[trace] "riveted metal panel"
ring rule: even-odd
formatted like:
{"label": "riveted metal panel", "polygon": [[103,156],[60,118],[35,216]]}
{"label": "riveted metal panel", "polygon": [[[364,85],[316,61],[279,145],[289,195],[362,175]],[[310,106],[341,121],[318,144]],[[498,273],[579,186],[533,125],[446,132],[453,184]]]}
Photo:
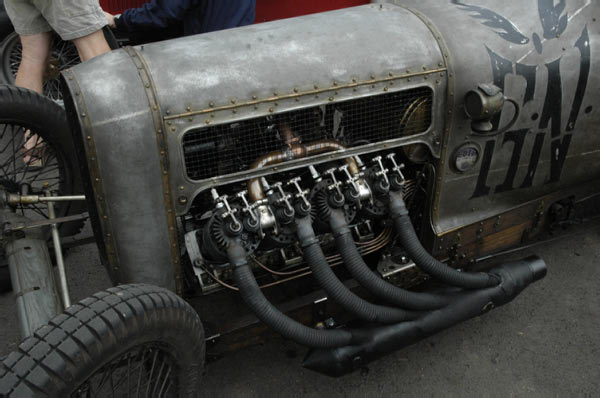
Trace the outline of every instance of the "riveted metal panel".
{"label": "riveted metal panel", "polygon": [[175,276],[171,253],[168,218],[163,187],[161,183],[162,170],[152,109],[137,67],[125,50],[118,50],[77,66],[65,73],[65,79],[79,117],[90,171],[104,239],[107,244],[108,259],[116,281],[121,283],[142,282],[165,287],[175,290]]}
{"label": "riveted metal panel", "polygon": [[[193,181],[187,177],[184,165],[182,139],[187,132],[208,125],[215,125],[282,113],[300,109],[426,86],[434,91],[434,116],[431,128],[425,133],[384,143],[387,148],[417,142],[426,144],[435,156],[439,156],[441,130],[439,113],[445,106],[445,97],[436,94],[446,91],[446,72],[442,55],[431,31],[412,13],[395,5],[369,5],[186,38],[145,46],[139,50],[153,74],[159,99],[164,112],[168,135],[172,169],[172,189],[179,193],[175,203],[178,214],[185,214],[197,194],[211,187],[251,177],[247,172],[203,181]],[[262,169],[260,174],[302,166],[307,162],[301,160]],[[344,156],[367,153],[382,149],[379,143],[348,151]],[[331,154],[309,159],[312,164],[331,160]]]}
{"label": "riveted metal panel", "polygon": [[[136,48],[136,54],[153,83],[153,90],[163,119],[168,150],[170,191],[177,215],[185,214],[197,194],[211,187],[271,172],[277,168],[281,171],[329,161],[333,158],[346,157],[416,143],[427,145],[434,157],[440,156],[441,134],[447,80],[445,62],[431,30],[413,13],[397,6],[372,4],[358,7],[146,45]],[[402,137],[353,148],[343,153],[321,155],[255,171],[237,173],[194,182],[186,175],[181,138],[188,132],[210,125],[222,124],[328,104],[393,93],[415,88],[428,88],[432,90],[432,123],[427,131],[411,136]],[[139,76],[135,80],[127,70],[127,75],[118,76],[117,80],[106,79],[101,90],[95,87],[86,96],[93,95],[89,107],[102,125],[114,120],[109,129],[103,125],[103,132],[119,143],[123,136],[142,134],[120,120],[134,114],[143,119],[137,130],[144,129],[148,135],[156,129],[146,104],[133,94],[144,88]],[[120,73],[111,63],[123,64],[123,51],[78,67],[76,73],[85,73],[88,80],[100,69],[102,75]],[[147,157],[147,163],[157,160]]]}
{"label": "riveted metal panel", "polygon": [[[415,9],[432,21],[449,47],[450,57],[456,78],[456,91],[450,115],[447,147],[438,165],[437,199],[433,219],[435,231],[440,234],[482,221],[552,192],[565,189],[600,177],[600,136],[595,132],[599,119],[597,107],[600,82],[598,55],[600,51],[599,23],[600,5],[592,0],[566,0],[564,8],[554,2],[532,0],[503,2],[487,0],[427,2],[412,0],[394,2]],[[515,99],[521,108],[521,113],[514,127],[507,133],[494,136],[484,136],[474,133],[464,110],[464,95],[481,83],[494,83],[503,89],[506,96]],[[473,142],[481,148],[479,161],[474,169],[460,174],[452,166],[454,151],[466,142]],[[500,126],[507,124],[515,112],[508,103],[503,110]]]}
{"label": "riveted metal panel", "polygon": [[134,63],[138,71],[148,99],[148,105],[151,111],[161,169],[161,179],[163,191],[164,205],[166,211],[171,258],[174,267],[177,293],[182,294],[183,285],[180,256],[180,250],[178,240],[177,224],[170,189],[170,173],[169,154],[167,142],[165,137],[166,133],[163,122],[161,118],[161,109],[156,97],[156,89],[151,75],[144,61],[133,47],[127,47],[125,50]]}

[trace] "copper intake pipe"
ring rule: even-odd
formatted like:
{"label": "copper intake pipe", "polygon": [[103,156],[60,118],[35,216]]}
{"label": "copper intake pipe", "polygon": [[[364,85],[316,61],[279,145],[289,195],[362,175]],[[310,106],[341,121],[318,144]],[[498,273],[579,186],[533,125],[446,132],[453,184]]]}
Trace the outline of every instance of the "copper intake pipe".
{"label": "copper intake pipe", "polygon": [[[292,144],[286,149],[269,153],[258,158],[251,166],[250,170],[259,169],[268,166],[282,163],[286,161],[304,158],[313,155],[330,152],[346,150],[347,148],[335,140],[321,140],[306,145],[298,144]],[[248,181],[248,190],[250,199],[254,202],[265,198],[263,187],[260,178],[254,178]],[[357,162],[353,157],[349,157],[344,160],[348,164],[351,175],[357,176],[360,172]]]}

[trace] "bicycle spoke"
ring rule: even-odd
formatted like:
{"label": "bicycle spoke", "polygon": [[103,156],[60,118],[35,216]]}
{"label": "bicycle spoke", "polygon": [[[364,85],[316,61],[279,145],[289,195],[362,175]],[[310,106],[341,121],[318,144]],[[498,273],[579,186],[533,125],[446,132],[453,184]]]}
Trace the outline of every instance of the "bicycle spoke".
{"label": "bicycle spoke", "polygon": [[115,390],[115,388],[113,380],[113,376],[114,372],[111,372],[110,379],[111,392],[112,398],[115,398],[114,392]]}
{"label": "bicycle spoke", "polygon": [[102,391],[101,390],[104,384],[112,375],[112,374],[118,365],[118,361],[114,362],[116,363],[111,364],[111,366],[105,371],[99,384],[97,388],[98,391]]}
{"label": "bicycle spoke", "polygon": [[[142,373],[141,369],[138,377],[138,381],[136,391],[136,398],[140,398],[139,397],[140,390],[142,377],[143,371]],[[142,357],[142,359],[140,363],[142,364],[145,362],[144,360],[146,353],[146,351],[144,351]]]}
{"label": "bicycle spoke", "polygon": [[[0,125],[0,185],[7,193],[16,194],[24,192],[35,195],[40,193],[43,188],[65,195],[73,194],[72,187],[73,183],[67,161],[66,153],[62,151],[62,147],[49,146],[51,141],[44,140],[45,134],[55,134],[44,125],[40,129],[40,133],[31,129],[31,124],[35,119],[30,122],[26,117],[22,118],[15,116],[14,120],[9,119],[13,116],[4,110],[3,116],[5,120]],[[40,203],[33,205],[24,205],[15,206],[14,211],[34,221],[38,221],[48,219],[48,209],[46,205]],[[66,216],[69,208],[69,203],[57,203],[56,208],[57,217]],[[70,50],[61,43],[57,43],[58,48],[64,55]],[[56,91],[59,87],[57,82],[48,82],[47,87]],[[39,158],[42,160],[41,165],[32,163]],[[29,190],[22,190],[29,185]],[[116,374],[113,381],[117,379]]]}
{"label": "bicycle spoke", "polygon": [[154,372],[155,367],[158,353],[158,351],[155,351],[154,354],[152,362],[152,364],[149,377],[148,376],[148,381],[145,396],[148,397],[149,392],[152,382],[152,376]]}
{"label": "bicycle spoke", "polygon": [[32,207],[34,211],[35,211],[42,216],[47,219],[49,219],[49,216],[36,205],[35,204],[31,204]]}
{"label": "bicycle spoke", "polygon": [[169,390],[173,384],[171,380],[169,380],[169,382],[167,386],[167,387],[164,392],[164,396],[167,396],[167,394]]}
{"label": "bicycle spoke", "polygon": [[0,135],[0,141],[4,138],[6,131],[7,130],[9,126],[8,124],[5,124],[3,125],[4,127],[1,134]]}
{"label": "bicycle spoke", "polygon": [[161,378],[162,373],[166,364],[161,358],[161,365],[157,374],[155,384],[154,382],[154,387],[150,396],[153,397],[155,396],[156,390],[159,385]]}
{"label": "bicycle spoke", "polygon": [[12,157],[13,171],[15,172],[12,174],[16,176],[16,149],[14,143],[15,136],[13,130],[12,141],[11,139],[12,144],[12,148],[13,152],[12,151],[13,156]]}
{"label": "bicycle spoke", "polygon": [[58,170],[58,166],[57,166],[47,170],[46,169],[42,169],[38,171],[34,176],[33,174],[32,178],[29,178],[27,182],[31,184],[32,183],[35,181],[37,181],[38,177],[43,176],[51,172],[51,171]]}
{"label": "bicycle spoke", "polygon": [[113,384],[112,388],[114,390],[120,386],[121,386],[124,381],[127,380],[127,390],[129,393],[130,389],[129,390],[130,382],[130,374],[131,370],[130,369],[131,361],[131,357],[129,354],[127,357],[127,373],[119,378],[117,382]]}
{"label": "bicycle spoke", "polygon": [[128,397],[130,397],[131,390],[130,386],[131,388],[131,359],[132,358],[128,357],[127,372],[127,389]]}
{"label": "bicycle spoke", "polygon": [[[0,153],[3,153],[7,150],[9,146],[14,145],[15,134],[14,131],[14,126],[12,126],[11,131],[11,137],[9,141],[4,147],[5,148],[0,149]],[[22,127],[19,128],[24,130],[22,131],[26,130]],[[14,151],[13,154],[14,156]],[[10,160],[9,161],[10,163]]]}
{"label": "bicycle spoke", "polygon": [[[171,387],[175,384],[172,357],[157,347],[142,346],[133,349],[117,358],[112,362],[105,365],[89,378],[72,397],[83,397],[84,393],[89,397],[142,397],[166,397]],[[137,384],[134,383],[137,377]]]}
{"label": "bicycle spoke", "polygon": [[169,378],[171,371],[171,366],[169,366],[168,370],[165,376],[165,380],[164,380],[157,396],[159,397],[164,396],[163,393],[163,389],[165,394],[165,396],[168,389],[167,387],[167,390],[164,390],[165,387],[167,383],[170,379]]}

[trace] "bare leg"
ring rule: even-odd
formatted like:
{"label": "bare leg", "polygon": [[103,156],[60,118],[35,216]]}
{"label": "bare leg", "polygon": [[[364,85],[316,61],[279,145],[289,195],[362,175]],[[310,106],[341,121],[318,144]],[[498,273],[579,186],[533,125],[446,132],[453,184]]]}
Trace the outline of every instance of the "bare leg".
{"label": "bare leg", "polygon": [[[15,82],[16,86],[29,89],[41,94],[43,93],[43,77],[47,67],[48,59],[50,55],[52,36],[51,32],[47,32],[39,34],[20,36],[22,47],[22,57],[17,74]],[[22,151],[25,164],[32,167],[37,165],[39,161],[34,154],[43,143],[39,137],[27,130],[24,136],[24,142]]]}
{"label": "bare leg", "polygon": [[17,73],[15,86],[27,88],[42,94],[43,92],[43,76],[46,69],[51,47],[52,34],[49,32],[39,34],[24,36],[20,36],[22,47],[22,59]]}
{"label": "bare leg", "polygon": [[[16,80],[15,85],[33,90],[41,94],[43,93],[43,79],[51,49],[52,34],[49,32],[37,35],[22,36],[21,39],[23,49],[22,61],[20,65]],[[73,42],[76,46],[81,60],[85,61],[111,50],[104,37],[102,31],[98,31],[89,35],[73,40]],[[36,135],[27,130],[25,133],[23,149],[23,159],[27,167],[37,167],[42,165],[44,150],[44,142]]]}
{"label": "bare leg", "polygon": [[89,35],[79,38],[72,40],[78,50],[81,61],[86,61],[94,57],[111,51],[109,46],[106,41],[102,29]]}

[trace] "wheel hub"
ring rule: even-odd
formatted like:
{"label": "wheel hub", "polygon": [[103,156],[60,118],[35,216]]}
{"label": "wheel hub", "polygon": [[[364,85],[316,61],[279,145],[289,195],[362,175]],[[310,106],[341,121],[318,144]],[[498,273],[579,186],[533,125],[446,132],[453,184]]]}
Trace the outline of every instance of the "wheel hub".
{"label": "wheel hub", "polygon": [[47,65],[44,75],[44,81],[58,79],[60,75],[60,61],[59,59],[55,57],[51,57]]}

